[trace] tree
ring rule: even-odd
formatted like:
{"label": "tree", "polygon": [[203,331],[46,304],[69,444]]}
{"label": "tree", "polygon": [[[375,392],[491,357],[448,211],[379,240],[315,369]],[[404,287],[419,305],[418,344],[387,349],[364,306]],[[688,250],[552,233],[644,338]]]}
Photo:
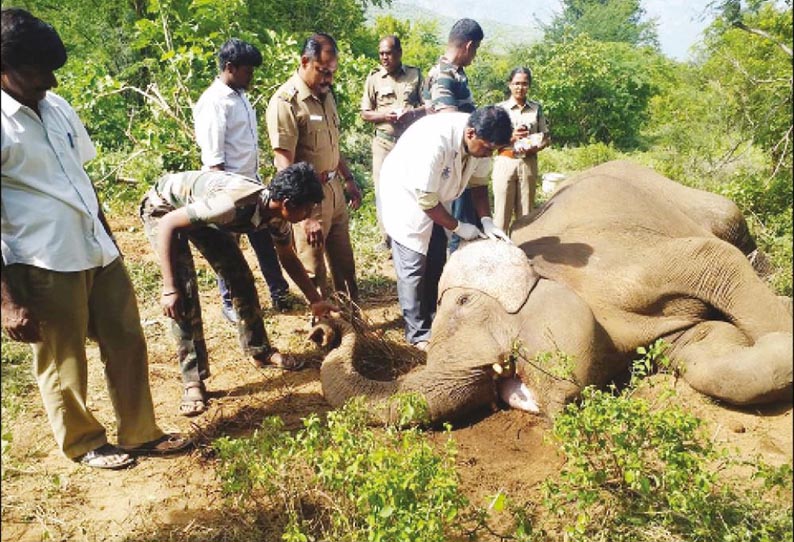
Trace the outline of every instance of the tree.
{"label": "tree", "polygon": [[611,42],[622,42],[637,46],[649,46],[658,50],[658,38],[655,21],[644,21],[645,11],[641,6],[641,0],[562,0],[563,11],[554,17],[548,25],[541,25],[545,33],[545,40],[556,43],[574,37],[585,34],[598,41]]}

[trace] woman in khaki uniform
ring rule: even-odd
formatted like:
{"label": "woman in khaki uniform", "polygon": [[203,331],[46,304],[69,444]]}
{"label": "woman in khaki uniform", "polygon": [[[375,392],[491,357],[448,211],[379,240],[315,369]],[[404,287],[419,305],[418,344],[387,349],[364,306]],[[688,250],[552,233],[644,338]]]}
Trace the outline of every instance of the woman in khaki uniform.
{"label": "woman in khaki uniform", "polygon": [[512,70],[508,78],[510,98],[498,105],[506,109],[510,116],[513,127],[511,145],[502,150],[494,160],[492,176],[494,199],[494,224],[506,232],[514,214],[516,219],[526,215],[532,210],[538,176],[537,153],[550,144],[548,125],[539,103],[527,100],[528,91],[531,85],[531,71],[523,66]]}

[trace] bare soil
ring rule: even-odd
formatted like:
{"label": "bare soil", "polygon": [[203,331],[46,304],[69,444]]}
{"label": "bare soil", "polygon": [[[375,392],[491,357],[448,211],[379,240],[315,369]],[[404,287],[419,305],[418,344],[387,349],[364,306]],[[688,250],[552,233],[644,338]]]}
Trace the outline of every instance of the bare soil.
{"label": "bare soil", "polygon": [[[208,412],[190,420],[177,413],[181,391],[175,348],[155,297],[140,295],[139,304],[149,347],[151,387],[159,423],[165,430],[192,433],[204,444],[188,454],[170,458],[142,458],[134,468],[112,472],[92,470],[69,461],[57,451],[36,390],[25,397],[22,412],[1,430],[12,435],[12,444],[4,457],[2,495],[2,540],[19,542],[45,540],[105,542],[117,541],[254,540],[245,534],[254,525],[268,536],[262,540],[278,540],[279,509],[264,510],[255,517],[244,517],[224,500],[216,470],[217,464],[205,444],[217,437],[250,435],[266,416],[280,416],[291,429],[299,427],[301,419],[313,412],[324,413],[330,408],[322,396],[318,372],[323,354],[305,340],[308,325],[305,305],[283,315],[269,308],[267,289],[249,253],[266,315],[266,327],[273,343],[283,351],[296,352],[309,362],[306,371],[284,372],[274,369],[257,369],[240,353],[234,328],[222,318],[216,289],[209,284],[203,289],[202,302],[212,374],[207,383],[212,396]],[[485,413],[456,427],[452,433],[459,447],[458,465],[464,492],[475,504],[484,505],[500,490],[529,498],[543,480],[559,471],[563,461],[547,438],[548,423],[543,419],[517,411]],[[714,440],[735,450],[736,455],[750,459],[758,457],[774,465],[792,461],[792,405],[750,410],[728,409],[704,398],[679,382],[677,399],[706,422]],[[400,341],[402,325],[390,262],[383,255],[377,261],[382,277],[364,288],[362,304],[366,317]],[[113,224],[127,262],[156,266],[156,261],[136,220],[127,217]],[[114,422],[95,345],[90,346],[89,398],[91,407],[114,442]],[[447,437],[431,431],[427,437],[439,443]]]}

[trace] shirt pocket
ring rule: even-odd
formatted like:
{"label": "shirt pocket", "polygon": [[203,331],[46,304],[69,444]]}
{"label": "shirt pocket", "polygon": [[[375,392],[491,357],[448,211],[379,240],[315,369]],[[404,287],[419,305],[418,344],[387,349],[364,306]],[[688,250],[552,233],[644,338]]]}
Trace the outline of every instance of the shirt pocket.
{"label": "shirt pocket", "polygon": [[394,104],[397,100],[397,96],[393,87],[385,89],[379,89],[376,93],[376,104],[378,108],[389,106]]}

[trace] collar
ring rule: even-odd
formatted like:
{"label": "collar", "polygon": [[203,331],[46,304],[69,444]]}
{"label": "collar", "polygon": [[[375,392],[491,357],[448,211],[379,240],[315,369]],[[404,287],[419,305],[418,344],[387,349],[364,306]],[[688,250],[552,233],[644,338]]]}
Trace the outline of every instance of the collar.
{"label": "collar", "polygon": [[241,95],[244,91],[241,89],[238,91],[229,86],[218,77],[217,77],[214,82],[218,89],[226,95],[236,94]]}
{"label": "collar", "polygon": [[452,67],[457,71],[460,72],[464,71],[462,66],[460,66],[454,63],[448,59],[443,55],[439,58],[439,64],[445,64]]}
{"label": "collar", "polygon": [[507,99],[507,104],[510,109],[517,108],[521,111],[529,107],[529,100],[525,100],[523,107],[518,104],[515,99],[511,96]]}
{"label": "collar", "polygon": [[405,66],[402,62],[400,66],[397,71],[393,74],[389,74],[383,66],[380,66],[380,70],[379,75],[383,78],[388,77],[386,76],[392,75],[393,77],[406,74]]}
{"label": "collar", "polygon": [[0,90],[2,99],[0,101],[0,106],[4,114],[10,117],[17,113],[23,106],[20,102],[19,102],[4,90]]}
{"label": "collar", "polygon": [[311,90],[305,82],[300,76],[300,74],[296,69],[296,71],[292,78],[292,82],[295,88],[298,92],[298,98],[302,101],[304,101],[310,97],[312,97],[318,101],[322,101],[321,99],[313,94]]}

